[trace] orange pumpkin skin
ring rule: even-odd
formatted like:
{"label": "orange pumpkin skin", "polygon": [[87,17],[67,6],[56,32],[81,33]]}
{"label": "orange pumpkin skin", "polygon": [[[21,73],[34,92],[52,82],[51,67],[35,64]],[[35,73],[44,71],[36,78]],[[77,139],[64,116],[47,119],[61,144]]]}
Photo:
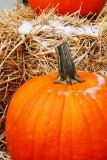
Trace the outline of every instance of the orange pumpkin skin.
{"label": "orange pumpkin skin", "polygon": [[43,76],[36,77],[28,81],[19,88],[14,95],[12,99],[7,113],[6,124],[6,138],[8,147],[12,160],[76,160],[107,160],[107,78],[103,77],[93,74],[85,72],[77,72],[80,77],[85,80],[85,82],[72,85],[60,84],[54,84],[53,81],[57,78],[57,73],[53,73]]}
{"label": "orange pumpkin skin", "polygon": [[[47,7],[51,8],[53,6],[57,6],[58,4],[58,12],[56,13],[63,14],[69,13],[70,14],[74,12],[75,12],[80,9],[81,6],[81,12],[79,13],[83,16],[85,16],[89,14],[89,12],[92,12],[92,15],[97,14],[99,13],[105,4],[106,2],[106,0],[44,0],[46,1],[38,0],[28,0],[29,3],[32,9],[36,9],[37,14],[38,13],[40,13],[40,10],[41,8],[43,10],[47,8]],[[39,7],[40,9],[37,9]]]}

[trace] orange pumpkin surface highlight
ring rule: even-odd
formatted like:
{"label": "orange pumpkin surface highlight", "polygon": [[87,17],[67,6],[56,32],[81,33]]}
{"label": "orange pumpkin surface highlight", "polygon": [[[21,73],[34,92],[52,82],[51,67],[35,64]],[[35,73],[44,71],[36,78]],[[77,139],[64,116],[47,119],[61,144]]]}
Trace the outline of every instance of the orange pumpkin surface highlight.
{"label": "orange pumpkin surface highlight", "polygon": [[[32,9],[36,9],[36,11],[37,13],[41,13],[40,12],[40,9],[45,10],[44,9],[48,8],[47,7],[51,8],[53,6],[57,6],[58,4],[58,12],[56,12],[60,14],[64,14],[68,13],[70,14],[74,12],[75,12],[81,8],[80,14],[83,16],[85,16],[89,14],[91,11],[92,15],[97,14],[100,12],[107,1],[105,0],[44,0],[46,1],[40,0],[28,0],[29,3]],[[40,8],[38,9],[36,8]]]}
{"label": "orange pumpkin surface highlight", "polygon": [[57,77],[58,73],[52,73],[42,76],[35,77],[25,83],[17,90],[12,99],[7,113],[6,122],[6,138],[8,147],[12,160],[107,160],[107,78],[99,75],[86,72],[82,72],[78,71],[77,74],[85,81],[81,83],[77,83],[72,85],[64,84],[58,84],[53,82]]}

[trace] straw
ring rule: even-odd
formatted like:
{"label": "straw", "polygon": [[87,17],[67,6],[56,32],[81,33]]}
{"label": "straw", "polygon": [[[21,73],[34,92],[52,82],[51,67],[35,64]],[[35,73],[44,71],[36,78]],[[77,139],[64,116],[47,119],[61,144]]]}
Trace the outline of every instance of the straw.
{"label": "straw", "polygon": [[[58,7],[44,10],[40,15],[37,15],[35,11],[31,10],[30,6],[20,5],[16,5],[12,10],[3,12],[0,13],[0,128],[0,156],[6,160],[10,160],[10,157],[7,148],[5,137],[5,121],[7,109],[13,94],[24,82],[33,77],[36,76],[47,74],[50,72],[57,72],[57,62],[55,50],[55,46],[56,46],[65,41],[67,41],[69,45],[74,58],[74,61],[78,70],[82,70],[97,73],[103,75],[107,75],[107,4],[104,8],[99,15],[95,18],[89,20],[87,17],[79,17],[79,11],[70,15],[69,14],[63,15],[56,15],[55,12]],[[88,32],[84,32],[82,28],[86,27],[97,26],[99,31],[98,35],[90,34]],[[22,34],[19,28],[26,22],[28,26],[27,34]],[[75,33],[70,33],[73,32],[73,28]],[[77,35],[76,30],[78,33]]]}

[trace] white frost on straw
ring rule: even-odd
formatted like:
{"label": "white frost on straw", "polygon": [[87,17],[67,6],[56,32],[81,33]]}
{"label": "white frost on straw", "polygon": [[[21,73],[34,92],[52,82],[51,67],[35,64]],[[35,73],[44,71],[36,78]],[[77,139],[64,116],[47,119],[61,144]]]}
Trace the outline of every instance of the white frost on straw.
{"label": "white frost on straw", "polygon": [[65,33],[66,35],[64,28],[65,30],[65,28],[63,24],[59,24],[54,28],[56,32],[56,33],[60,34],[61,33]]}
{"label": "white frost on straw", "polygon": [[47,30],[52,28],[48,25],[43,25],[42,28],[42,30]]}
{"label": "white frost on straw", "polygon": [[102,85],[106,84],[105,83],[105,79],[101,76],[97,74],[94,74],[97,76],[98,84],[97,86],[93,87],[91,87],[87,89],[83,92],[83,95],[90,94],[93,99],[97,98],[96,97],[96,92],[100,90]]}
{"label": "white frost on straw", "polygon": [[0,151],[0,159],[5,160],[4,153],[5,152]]}
{"label": "white frost on straw", "polygon": [[45,47],[47,47],[49,44],[49,42],[45,41],[41,41],[41,44]]}
{"label": "white frost on straw", "polygon": [[63,22],[58,21],[50,20],[48,22],[50,26],[54,28],[55,30],[56,28],[56,33],[61,33],[61,32],[66,34],[69,35],[73,34],[77,35],[81,35],[84,34],[97,37],[99,33],[99,29],[100,29],[98,25],[88,25],[84,24],[79,27],[75,27],[70,25],[64,26],[65,25],[61,23]]}
{"label": "white frost on straw", "polygon": [[92,36],[97,37],[99,35],[99,31],[100,29],[99,25],[90,25],[82,24],[81,26],[75,27],[72,25],[63,26],[65,25],[59,21],[49,20],[48,23],[48,25],[38,25],[34,27],[33,28],[33,24],[32,22],[24,21],[20,27],[19,26],[18,30],[21,35],[25,35],[31,33],[29,34],[33,34],[39,30],[40,31],[44,31],[45,29],[48,33],[49,32],[53,30],[55,31],[55,33],[59,34],[63,33],[61,34],[65,34],[69,36],[72,35],[83,35],[83,34]]}
{"label": "white frost on straw", "polygon": [[49,20],[48,22],[49,26],[54,27],[61,25],[63,24],[59,21],[55,20]]}
{"label": "white frost on straw", "polygon": [[69,35],[73,34],[74,32],[74,27],[72,26],[63,26],[65,25],[61,22],[56,20],[49,20],[48,23],[52,28],[55,28],[53,29],[57,32],[55,33],[60,33],[58,34],[63,33]]}
{"label": "white frost on straw", "polygon": [[33,26],[31,33],[32,34],[33,34],[39,30],[41,29],[42,25],[38,25],[34,27]]}
{"label": "white frost on straw", "polygon": [[31,33],[31,32],[33,25],[31,22],[25,21],[24,21],[21,26],[20,26],[18,30],[21,35],[22,33],[22,35]]}
{"label": "white frost on straw", "polygon": [[56,29],[56,33],[60,33],[59,34],[62,32],[68,35],[74,34],[75,35],[80,35],[84,34],[97,37],[99,33],[99,26],[97,25],[88,25],[84,24],[78,27],[75,27],[70,25],[64,26],[64,24],[63,24],[59,21],[57,21],[49,20],[49,25],[55,29]]}
{"label": "white frost on straw", "polygon": [[58,30],[55,32],[59,33],[62,32],[66,34],[67,35],[73,35],[71,34],[76,35],[88,35],[96,37],[99,35],[99,26],[93,26],[83,25],[79,27],[69,26],[57,25],[59,26],[54,27]]}
{"label": "white frost on straw", "polygon": [[[47,47],[50,45],[49,41],[44,40],[40,39],[39,39],[35,36],[33,36],[33,40],[37,42],[42,45],[42,46]],[[48,48],[48,50],[49,50],[49,49]]]}
{"label": "white frost on straw", "polygon": [[89,35],[97,37],[99,34],[100,27],[97,25],[89,25],[91,26],[83,24],[82,26],[83,30],[83,33]]}
{"label": "white frost on straw", "polygon": [[74,26],[65,26],[64,29],[65,33],[68,35],[74,34],[75,33],[75,29]]}
{"label": "white frost on straw", "polygon": [[59,25],[55,27],[56,31],[56,33],[62,33],[68,35],[68,36],[74,34],[75,32],[75,28],[72,26],[67,26]]}

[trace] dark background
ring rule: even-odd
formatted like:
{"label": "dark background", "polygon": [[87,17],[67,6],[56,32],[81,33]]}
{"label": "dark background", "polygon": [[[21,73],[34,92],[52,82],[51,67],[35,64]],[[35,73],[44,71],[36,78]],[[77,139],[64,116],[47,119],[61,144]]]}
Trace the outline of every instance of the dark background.
{"label": "dark background", "polygon": [[28,0],[23,0],[23,3],[27,4],[28,2]]}

